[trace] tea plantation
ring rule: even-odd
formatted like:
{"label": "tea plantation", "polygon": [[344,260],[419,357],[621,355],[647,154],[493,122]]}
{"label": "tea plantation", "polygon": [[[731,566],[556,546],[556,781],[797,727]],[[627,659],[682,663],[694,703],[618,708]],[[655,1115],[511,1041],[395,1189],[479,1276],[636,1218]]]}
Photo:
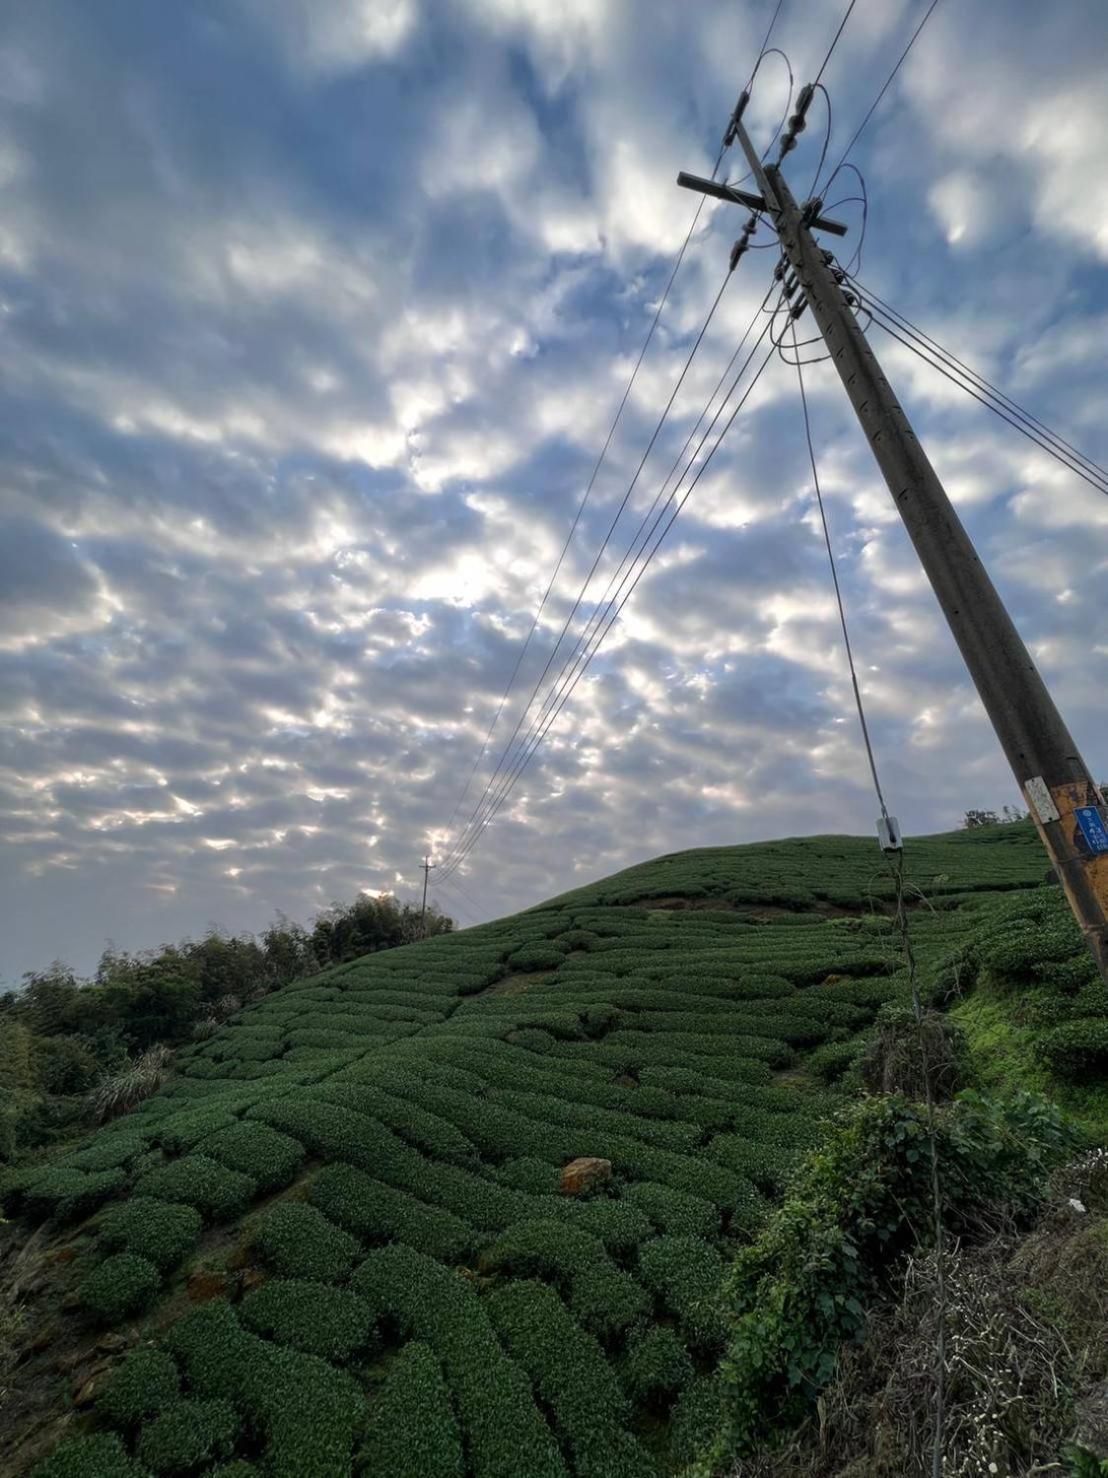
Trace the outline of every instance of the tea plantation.
{"label": "tea plantation", "polygon": [[[226,1478],[329,1478],[354,1473],[436,1478],[636,1478],[675,1471],[695,1453],[710,1375],[726,1334],[714,1297],[734,1251],[760,1223],[793,1164],[843,1097],[837,1084],[879,1009],[908,990],[899,944],[887,913],[891,882],[872,840],[829,837],[683,853],[649,862],[510,918],[365,958],[271,993],[210,1038],[179,1051],[169,1087],[53,1162],[7,1176],[5,1209],[52,1240],[69,1293],[64,1338],[112,1352],[87,1399],[14,1471],[63,1478],[210,1473]],[[971,943],[1026,900],[1056,899],[1035,833],[1022,824],[909,841],[915,951],[927,980],[969,958]],[[579,1156],[610,1161],[612,1178],[580,1196],[562,1192],[561,1169]]]}

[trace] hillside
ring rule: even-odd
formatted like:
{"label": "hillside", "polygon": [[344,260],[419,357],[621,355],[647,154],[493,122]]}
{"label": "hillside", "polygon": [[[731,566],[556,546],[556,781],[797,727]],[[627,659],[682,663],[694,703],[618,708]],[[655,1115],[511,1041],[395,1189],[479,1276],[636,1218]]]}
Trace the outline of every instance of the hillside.
{"label": "hillside", "polygon": [[[0,1422],[8,1474],[38,1471],[53,1478],[172,1472],[268,1473],[296,1478],[355,1472],[493,1478],[649,1475],[676,1470],[701,1442],[701,1398],[725,1336],[713,1295],[734,1252],[762,1221],[790,1169],[846,1095],[839,1084],[882,1006],[907,994],[900,944],[887,915],[892,885],[872,840],[822,837],[664,856],[510,918],[355,961],[275,991],[210,1037],[177,1053],[175,1079],[153,1099],[48,1164],[7,1175],[7,1277],[21,1292],[28,1332]],[[991,929],[1033,938],[1083,982],[1086,973],[1032,828],[1014,825],[911,840],[906,846],[915,951],[925,980],[956,973]],[[612,1178],[582,1195],[564,1194],[562,1168],[582,1156],[611,1161]],[[983,996],[957,1007],[1016,1059],[1023,1048]]]}

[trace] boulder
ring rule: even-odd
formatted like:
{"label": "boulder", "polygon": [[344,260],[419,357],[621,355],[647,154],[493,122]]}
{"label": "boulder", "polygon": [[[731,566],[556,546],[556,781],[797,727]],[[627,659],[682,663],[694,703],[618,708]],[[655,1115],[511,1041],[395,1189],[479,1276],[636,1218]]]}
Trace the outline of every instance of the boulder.
{"label": "boulder", "polygon": [[582,1194],[610,1180],[612,1175],[612,1164],[610,1160],[593,1157],[580,1157],[567,1164],[563,1169],[561,1175],[561,1188],[564,1193],[570,1195]]}

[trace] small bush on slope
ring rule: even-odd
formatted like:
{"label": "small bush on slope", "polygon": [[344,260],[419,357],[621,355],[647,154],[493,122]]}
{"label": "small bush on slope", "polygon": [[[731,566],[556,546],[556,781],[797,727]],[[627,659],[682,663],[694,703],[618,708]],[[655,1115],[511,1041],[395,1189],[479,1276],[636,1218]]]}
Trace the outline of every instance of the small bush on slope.
{"label": "small bush on slope", "polygon": [[100,1218],[101,1245],[109,1249],[119,1249],[142,1256],[164,1271],[175,1266],[196,1243],[202,1228],[202,1219],[193,1206],[160,1201],[147,1197],[136,1198],[109,1206]]}
{"label": "small bush on slope", "polygon": [[112,1373],[97,1402],[97,1413],[120,1427],[129,1427],[155,1414],[179,1397],[179,1380],[176,1365],[169,1355],[159,1350],[143,1348],[128,1353]]}
{"label": "small bush on slope", "polygon": [[386,1380],[370,1408],[365,1439],[359,1454],[358,1471],[370,1475],[405,1475],[409,1478],[464,1478],[465,1468],[461,1438],[439,1362],[428,1344],[411,1340],[391,1364]]}
{"label": "small bush on slope", "polygon": [[34,1469],[33,1478],[148,1478],[146,1471],[128,1455],[119,1438],[113,1434],[95,1434],[67,1439],[46,1459]]}
{"label": "small bush on slope", "polygon": [[80,1287],[80,1300],[89,1312],[105,1323],[114,1323],[148,1304],[160,1286],[159,1270],[148,1260],[133,1253],[123,1252],[108,1257],[85,1278]]}
{"label": "small bush on slope", "polygon": [[372,1314],[369,1305],[352,1293],[323,1284],[290,1279],[269,1282],[247,1295],[241,1306],[240,1315],[247,1327],[279,1344],[341,1362],[367,1342],[372,1326]]}
{"label": "small bush on slope", "polygon": [[220,1399],[180,1400],[168,1405],[151,1421],[143,1427],[137,1447],[137,1455],[140,1461],[158,1474],[175,1474],[194,1470],[203,1463],[225,1456],[231,1451],[239,1430],[238,1419],[230,1403]]}
{"label": "small bush on slope", "polygon": [[256,1233],[256,1246],[263,1260],[278,1274],[287,1278],[302,1278],[322,1282],[340,1281],[345,1277],[361,1249],[357,1239],[331,1222],[314,1207],[295,1201],[283,1201],[265,1211]]}

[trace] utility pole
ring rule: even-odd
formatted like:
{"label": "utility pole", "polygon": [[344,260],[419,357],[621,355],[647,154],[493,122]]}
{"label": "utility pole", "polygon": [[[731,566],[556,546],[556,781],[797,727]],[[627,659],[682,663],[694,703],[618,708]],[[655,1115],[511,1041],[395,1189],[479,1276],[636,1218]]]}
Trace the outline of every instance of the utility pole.
{"label": "utility pole", "polygon": [[429,856],[425,855],[422,866],[424,875],[420,919],[420,938],[426,938],[425,925],[429,872],[434,865],[430,863]]}
{"label": "utility pole", "polygon": [[[1108,813],[1100,792],[962,524],[859,327],[833,267],[834,258],[812,236],[812,226],[821,227],[819,199],[798,206],[778,165],[763,165],[741,121],[748,95],[743,94],[728,129],[741,145],[762,196],[759,202],[775,230],[804,297],[791,310],[797,317],[807,302],[812,313],[1017,781],[1072,910],[1104,979],[1108,980]],[[783,158],[803,125],[804,95],[781,152]],[[678,181],[698,189],[686,175]]]}

